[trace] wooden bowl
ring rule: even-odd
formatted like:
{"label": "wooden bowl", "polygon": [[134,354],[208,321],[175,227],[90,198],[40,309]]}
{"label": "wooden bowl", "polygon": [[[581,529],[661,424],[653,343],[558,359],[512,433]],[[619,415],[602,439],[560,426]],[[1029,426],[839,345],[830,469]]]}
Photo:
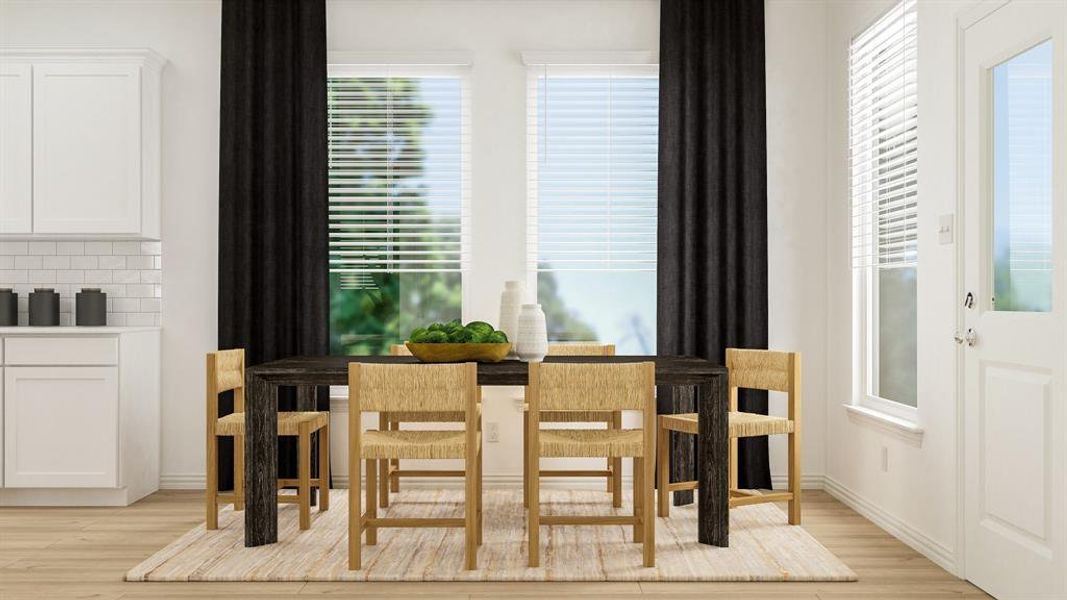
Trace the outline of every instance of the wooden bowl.
{"label": "wooden bowl", "polygon": [[414,356],[423,362],[431,363],[478,362],[499,362],[506,357],[511,348],[511,343],[420,343],[406,342],[406,346]]}

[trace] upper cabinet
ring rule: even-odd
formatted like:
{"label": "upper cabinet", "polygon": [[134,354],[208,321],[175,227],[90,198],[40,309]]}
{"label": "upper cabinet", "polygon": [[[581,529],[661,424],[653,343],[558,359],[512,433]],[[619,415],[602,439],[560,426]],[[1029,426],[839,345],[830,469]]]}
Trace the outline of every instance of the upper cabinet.
{"label": "upper cabinet", "polygon": [[151,50],[20,50],[0,49],[0,237],[41,238],[97,236],[138,239],[160,239],[160,74],[165,61]]}

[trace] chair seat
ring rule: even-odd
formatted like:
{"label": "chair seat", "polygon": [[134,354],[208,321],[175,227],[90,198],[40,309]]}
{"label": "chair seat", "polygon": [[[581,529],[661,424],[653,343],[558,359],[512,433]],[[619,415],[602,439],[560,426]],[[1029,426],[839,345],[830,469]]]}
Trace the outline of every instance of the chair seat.
{"label": "chair seat", "polygon": [[542,411],[540,417],[540,422],[545,423],[591,422],[605,423],[612,420],[612,411],[554,410],[550,411]]}
{"label": "chair seat", "polygon": [[435,411],[431,412],[423,411],[409,411],[405,412],[388,412],[389,420],[393,422],[438,422],[461,423],[465,422],[465,412],[461,411]]}
{"label": "chair seat", "polygon": [[604,458],[627,457],[641,457],[644,453],[643,430],[567,429],[544,429],[538,433],[541,457],[600,457]]}
{"label": "chair seat", "polygon": [[[299,434],[299,426],[304,423],[310,423],[310,428],[312,432],[327,426],[329,419],[329,412],[279,412],[277,419],[277,434],[283,436],[294,436]],[[219,418],[216,427],[216,434],[222,436],[231,436],[244,435],[245,427],[245,413],[239,412]]]}
{"label": "chair seat", "polygon": [[[794,422],[785,418],[737,411],[729,413],[729,437],[733,438],[750,437],[792,433],[794,429]],[[696,413],[685,413],[673,415],[663,415],[661,419],[664,427],[670,430],[693,434],[698,434],[698,417]]]}
{"label": "chair seat", "polygon": [[362,433],[362,458],[367,459],[458,459],[466,457],[466,432],[462,430],[447,431],[433,430],[415,430],[383,431],[369,430]]}

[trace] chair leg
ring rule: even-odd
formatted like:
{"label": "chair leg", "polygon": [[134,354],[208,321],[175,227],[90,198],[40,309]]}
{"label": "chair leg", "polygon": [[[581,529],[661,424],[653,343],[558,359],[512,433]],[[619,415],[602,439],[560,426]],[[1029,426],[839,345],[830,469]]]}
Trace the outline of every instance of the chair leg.
{"label": "chair leg", "polygon": [[792,499],[788,504],[788,522],[792,525],[801,525],[801,473],[799,439],[799,435],[791,432],[788,436],[788,479],[789,491],[793,494]]}
{"label": "chair leg", "polygon": [[310,436],[310,430],[308,424],[301,424],[299,428],[298,441],[298,471],[299,527],[302,531],[310,528],[310,501],[311,497],[310,478],[311,463]]}
{"label": "chair leg", "polygon": [[523,502],[524,508],[528,508],[530,491],[529,480],[529,445],[528,426],[529,418],[528,411],[524,410],[523,415]]}
{"label": "chair leg", "polygon": [[483,448],[479,447],[478,452],[477,469],[478,473],[477,482],[477,518],[478,544],[480,547],[483,543],[483,500],[484,492],[483,488],[484,464]]}
{"label": "chair leg", "polygon": [[[389,488],[392,493],[399,493],[400,489],[400,477],[389,476]],[[392,459],[390,462],[392,469],[396,470],[400,470],[400,459]],[[400,429],[400,421],[391,421],[390,429],[395,431]]]}
{"label": "chair leg", "polygon": [[[381,482],[380,482],[378,503],[381,508],[388,508],[390,497],[389,499],[390,490],[389,486],[390,478],[390,459],[381,459],[379,462],[381,474]],[[379,415],[379,431],[387,431],[390,429],[390,421],[388,413],[382,412]]]}
{"label": "chair leg", "polygon": [[651,456],[640,459],[642,464],[642,480],[643,484],[640,493],[644,496],[642,521],[643,529],[643,558],[645,567],[655,567],[655,513],[653,488],[654,474],[653,466],[655,462]]}
{"label": "chair leg", "polygon": [[[610,467],[612,471],[611,484],[611,490],[613,503],[613,507],[620,508],[622,505],[623,496],[622,491],[622,475],[623,471],[622,464],[622,458],[618,457],[610,460]],[[622,411],[614,411],[612,419],[612,428],[617,430],[622,428]]]}
{"label": "chair leg", "polygon": [[233,511],[239,511],[244,510],[244,436],[234,436],[234,471],[233,475],[234,481],[234,496]]}
{"label": "chair leg", "polygon": [[658,428],[657,435],[658,487],[658,515],[665,518],[669,517],[670,505],[669,477],[670,467],[669,445],[670,437],[670,433],[668,429],[662,426],[662,420],[661,424]]}
{"label": "chair leg", "polygon": [[528,566],[533,568],[540,567],[539,544],[540,511],[539,494],[539,482],[538,453],[532,444],[528,444],[525,461],[527,471],[524,479],[527,483],[527,504]]}
{"label": "chair leg", "polygon": [[218,530],[218,481],[217,458],[217,435],[208,435],[207,442],[206,463],[205,518],[205,526],[207,530]]}
{"label": "chair leg", "polygon": [[354,450],[353,441],[349,441],[349,483],[350,488],[348,496],[348,540],[349,570],[361,570],[361,537],[363,529],[363,521],[360,490],[361,476],[361,462],[359,456]]}
{"label": "chair leg", "polygon": [[737,464],[738,448],[738,438],[730,438],[728,445],[728,468],[729,490],[738,490],[738,468]]}
{"label": "chair leg", "polygon": [[477,462],[478,450],[468,447],[468,458],[466,459],[464,509],[465,529],[464,543],[465,549],[465,570],[477,570],[478,530],[478,490],[477,481],[479,477]]}
{"label": "chair leg", "polygon": [[[377,477],[377,470],[379,461],[372,459],[366,459],[366,489],[367,519],[375,519],[377,516],[377,506],[375,500],[375,492],[378,486]],[[365,526],[366,532],[366,542],[369,547],[377,544],[377,526],[368,524]]]}
{"label": "chair leg", "polygon": [[[632,459],[633,461],[633,516],[640,518],[644,514],[643,509],[644,496],[643,492],[644,484],[644,475],[643,458],[636,457]],[[639,543],[643,541],[643,528],[642,524],[638,523],[633,526],[633,543]]]}
{"label": "chair leg", "polygon": [[329,510],[330,476],[330,465],[329,426],[327,425],[319,430],[318,436],[319,450],[319,489],[320,499],[319,511],[321,512]]}

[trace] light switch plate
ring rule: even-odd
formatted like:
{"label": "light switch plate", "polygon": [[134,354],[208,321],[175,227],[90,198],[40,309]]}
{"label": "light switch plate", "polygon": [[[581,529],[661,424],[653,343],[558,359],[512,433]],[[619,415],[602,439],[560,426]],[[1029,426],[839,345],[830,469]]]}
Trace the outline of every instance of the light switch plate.
{"label": "light switch plate", "polygon": [[939,239],[939,243],[943,245],[952,244],[954,241],[954,214],[945,214],[939,216],[939,226],[938,231]]}

